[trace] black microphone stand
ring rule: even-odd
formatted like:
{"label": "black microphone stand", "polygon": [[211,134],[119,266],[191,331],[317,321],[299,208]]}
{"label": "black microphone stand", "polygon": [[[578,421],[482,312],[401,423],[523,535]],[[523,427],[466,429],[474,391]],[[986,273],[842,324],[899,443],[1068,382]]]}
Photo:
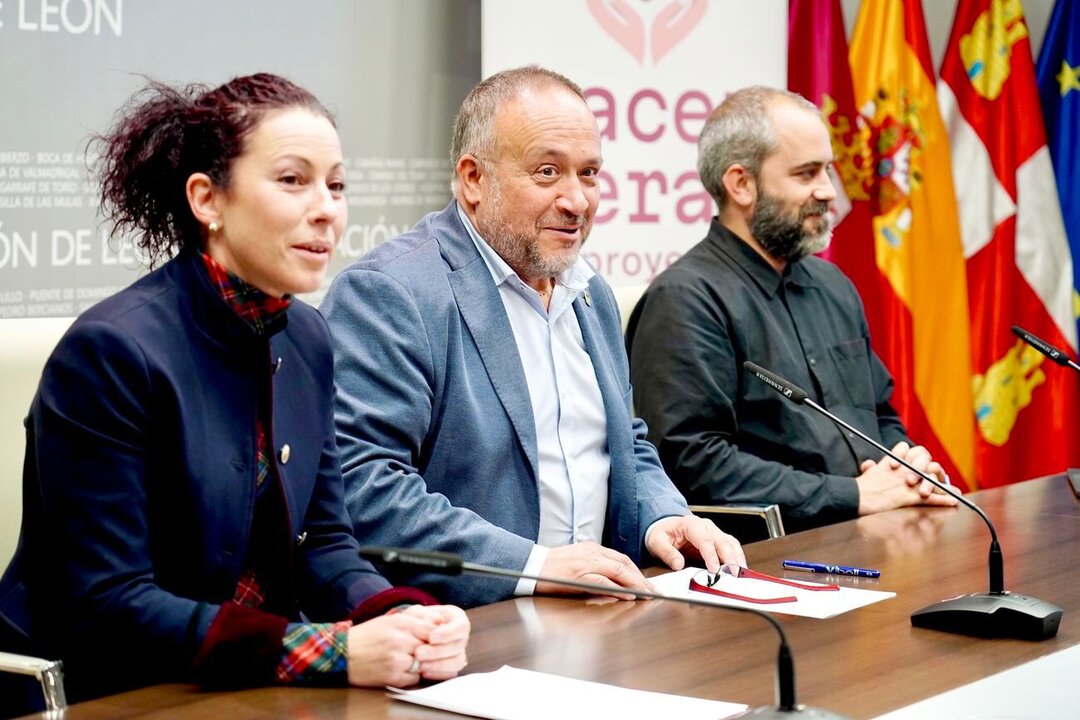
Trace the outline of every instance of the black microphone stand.
{"label": "black microphone stand", "polygon": [[964,595],[938,602],[914,612],[911,617],[912,626],[961,634],[988,637],[1008,637],[1032,640],[1049,639],[1057,634],[1063,610],[1052,604],[1032,597],[1010,594],[1004,587],[1003,556],[994,525],[984,511],[971,501],[923,471],[919,470],[861,431],[828,411],[810,399],[805,391],[781,377],[747,360],[743,367],[757,378],[796,404],[808,406],[837,425],[856,435],[872,446],[977,513],[987,525],[991,535],[988,563],[989,592]]}
{"label": "black microphone stand", "polygon": [[406,566],[416,570],[448,575],[470,574],[532,580],[578,589],[594,594],[609,595],[613,592],[639,599],[665,600],[735,611],[754,615],[764,619],[775,629],[780,639],[777,666],[777,705],[752,708],[730,718],[788,719],[795,718],[810,720],[847,720],[844,716],[822,709],[796,704],[794,660],[786,636],[780,624],[771,615],[755,609],[721,605],[690,597],[675,597],[629,588],[614,589],[609,586],[526,574],[516,571],[464,561],[461,556],[454,553],[371,546],[362,546],[359,551],[362,557],[376,564]]}

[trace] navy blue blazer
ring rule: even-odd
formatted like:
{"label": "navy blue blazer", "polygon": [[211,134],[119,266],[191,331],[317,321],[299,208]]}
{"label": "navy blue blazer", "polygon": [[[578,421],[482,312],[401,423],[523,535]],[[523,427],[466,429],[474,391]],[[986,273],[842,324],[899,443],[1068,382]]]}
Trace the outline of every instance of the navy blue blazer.
{"label": "navy blue blazer", "polygon": [[[334,344],[338,440],[346,486],[346,503],[358,535],[372,542],[461,553],[467,560],[521,571],[539,535],[539,511],[537,441],[528,389],[510,323],[492,277],[451,202],[445,210],[425,216],[408,232],[385,243],[344,270],[334,281],[320,309],[329,323]],[[684,500],[664,473],[642,421],[633,417],[628,369],[617,306],[609,286],[597,274],[589,283],[589,303],[581,296],[572,305],[597,376],[606,411],[611,468],[604,544],[642,563],[645,529],[658,518],[689,513]],[[513,595],[514,580],[425,576],[414,580],[445,600],[467,605],[493,602]]]}
{"label": "navy blue blazer", "polygon": [[289,519],[279,543],[297,608],[313,620],[342,620],[368,597],[391,586],[370,564],[359,558],[345,509],[332,417],[332,357],[325,323],[314,309],[294,300],[271,339],[260,337],[228,307],[210,283],[198,257],[189,254],[173,260],[77,318],[48,361],[27,422],[23,525],[17,554],[0,582],[0,611],[38,654],[65,659],[71,689],[98,695],[115,688],[186,677],[220,604],[231,599],[245,564],[255,502],[257,394],[261,383],[271,384],[273,417],[269,440],[279,467],[280,488]]}

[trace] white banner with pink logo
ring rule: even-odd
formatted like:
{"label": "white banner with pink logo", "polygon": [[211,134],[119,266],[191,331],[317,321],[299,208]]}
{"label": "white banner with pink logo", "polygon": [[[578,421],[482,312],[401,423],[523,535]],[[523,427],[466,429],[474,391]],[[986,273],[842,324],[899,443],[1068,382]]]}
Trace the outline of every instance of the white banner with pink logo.
{"label": "white banner with pink logo", "polygon": [[726,0],[484,0],[482,7],[482,68],[484,77],[500,70],[535,63],[564,74],[584,88],[602,134],[604,167],[601,177],[601,199],[594,230],[582,253],[614,286],[646,283],[704,236],[715,210],[696,173],[696,141],[707,115],[730,91],[752,84],[786,87],[787,3]]}

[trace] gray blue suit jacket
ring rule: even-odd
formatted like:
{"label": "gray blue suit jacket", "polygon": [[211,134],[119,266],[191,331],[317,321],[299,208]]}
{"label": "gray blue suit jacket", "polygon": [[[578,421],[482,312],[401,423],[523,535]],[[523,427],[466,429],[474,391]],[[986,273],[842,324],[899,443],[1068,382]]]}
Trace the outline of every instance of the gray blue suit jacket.
{"label": "gray blue suit jacket", "polygon": [[[493,279],[451,202],[445,210],[424,216],[410,231],[385,243],[344,270],[333,283],[321,307],[332,331],[338,392],[335,416],[349,511],[358,536],[371,543],[458,552],[468,561],[521,570],[539,534],[539,510],[537,442],[528,388],[508,318]],[[642,421],[631,416],[631,389],[617,306],[609,286],[597,274],[573,305],[595,370],[606,410],[611,469],[604,543],[642,564],[644,533],[652,522],[667,516],[688,514],[685,501],[664,473]],[[473,606],[511,597],[516,582],[511,579],[409,577],[450,602]]]}

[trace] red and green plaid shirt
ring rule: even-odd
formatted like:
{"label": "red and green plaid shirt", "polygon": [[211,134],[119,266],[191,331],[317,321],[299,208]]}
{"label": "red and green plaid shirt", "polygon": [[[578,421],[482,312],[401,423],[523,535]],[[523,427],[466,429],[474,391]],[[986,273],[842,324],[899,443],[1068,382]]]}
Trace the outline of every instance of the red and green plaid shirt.
{"label": "red and green plaid shirt", "polygon": [[[282,642],[282,658],[275,671],[275,681],[282,683],[297,683],[322,675],[347,672],[347,632],[353,622],[346,620],[335,623],[291,623],[287,625]],[[260,335],[288,310],[291,298],[275,298],[244,281],[204,253],[202,258],[209,277],[220,295],[234,312]],[[234,603],[256,609],[265,608],[267,595],[250,554],[249,567],[238,583],[233,599]],[[257,462],[256,487],[261,490],[265,479],[277,470],[268,449],[269,440],[266,429],[265,407],[260,407],[257,416]],[[267,519],[266,501],[257,503],[256,515],[262,510],[264,523]]]}

